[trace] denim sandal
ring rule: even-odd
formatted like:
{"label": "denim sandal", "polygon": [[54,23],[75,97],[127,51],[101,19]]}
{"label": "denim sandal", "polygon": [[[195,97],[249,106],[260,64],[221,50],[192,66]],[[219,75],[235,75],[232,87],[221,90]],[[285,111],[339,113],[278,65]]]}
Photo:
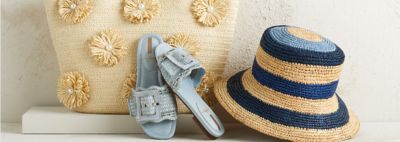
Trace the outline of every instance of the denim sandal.
{"label": "denim sandal", "polygon": [[207,136],[212,139],[222,136],[225,130],[221,122],[217,116],[196,92],[196,88],[200,85],[201,79],[205,73],[205,70],[200,66],[199,62],[195,59],[182,48],[174,48],[169,45],[165,43],[161,43],[156,49],[155,53],[158,65],[160,69],[162,75],[167,83],[177,95],[193,113],[195,117],[193,119],[200,125]]}
{"label": "denim sandal", "polygon": [[163,43],[163,40],[158,36],[153,34],[149,34],[144,36],[140,39],[138,47],[137,64],[137,76],[136,89],[132,90],[132,95],[129,100],[128,104],[130,115],[136,118],[136,120],[141,126],[146,134],[150,137],[156,139],[169,139],[174,135],[176,127],[176,121],[177,117],[176,104],[173,94],[169,93],[168,87],[163,82],[160,71],[159,72],[154,54],[155,49],[158,45]]}

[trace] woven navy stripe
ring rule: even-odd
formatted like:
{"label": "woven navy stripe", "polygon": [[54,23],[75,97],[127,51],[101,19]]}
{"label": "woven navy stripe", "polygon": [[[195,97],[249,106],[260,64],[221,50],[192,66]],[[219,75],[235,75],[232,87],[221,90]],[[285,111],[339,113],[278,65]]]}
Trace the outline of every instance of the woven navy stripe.
{"label": "woven navy stripe", "polygon": [[296,48],[286,45],[280,43],[274,40],[269,33],[273,27],[269,28],[265,31],[261,40],[260,45],[264,51],[274,57],[284,61],[305,64],[317,65],[328,66],[332,66],[341,65],[344,61],[345,56],[343,52],[340,48],[335,45],[337,49],[332,52],[319,52],[307,50],[306,49]]}
{"label": "woven navy stripe", "polygon": [[246,110],[272,122],[282,124],[288,126],[298,127],[302,128],[319,129],[328,129],[335,128],[343,126],[348,122],[349,118],[348,112],[346,107],[343,101],[338,97],[339,107],[337,111],[329,114],[323,114],[315,115],[305,114],[281,108],[263,102],[250,94],[246,91],[241,82],[241,79],[244,72],[242,71],[229,79],[226,86],[228,90],[229,95],[240,105]]}
{"label": "woven navy stripe", "polygon": [[256,60],[253,62],[252,73],[255,79],[261,84],[276,91],[278,91],[282,93],[290,95],[309,99],[325,99],[329,98],[333,96],[336,90],[339,81],[335,81],[328,84],[303,84],[291,81],[288,80],[278,76],[272,74],[260,67]]}

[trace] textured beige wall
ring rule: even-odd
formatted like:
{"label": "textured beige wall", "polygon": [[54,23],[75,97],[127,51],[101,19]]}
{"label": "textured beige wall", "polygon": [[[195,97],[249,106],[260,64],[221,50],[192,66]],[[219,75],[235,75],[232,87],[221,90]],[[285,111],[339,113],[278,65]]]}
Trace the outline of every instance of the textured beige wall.
{"label": "textured beige wall", "polygon": [[37,105],[59,105],[55,94],[56,90],[56,79],[59,73],[55,53],[49,35],[46,18],[43,5],[40,0],[2,0],[2,5],[1,9],[2,15],[1,19],[2,23],[1,27],[2,29],[2,58],[2,76],[1,80],[2,84],[1,97],[1,115],[2,121],[11,122],[16,122],[21,121],[21,116],[29,107]]}
{"label": "textured beige wall", "polygon": [[[235,38],[229,60],[230,64],[226,68],[226,74],[230,75],[240,70],[250,67],[253,59],[254,54],[262,33],[266,27],[278,24],[289,24],[312,29],[336,42],[346,53],[345,65],[339,86],[338,92],[359,116],[362,121],[400,121],[400,0],[324,0],[247,0],[242,2],[239,14]],[[43,6],[39,0],[2,0],[2,60],[2,90],[1,107],[2,121],[11,122],[20,122],[21,114],[31,106],[38,105],[59,105],[55,93],[56,81],[58,74],[58,69],[56,59],[49,35]]]}

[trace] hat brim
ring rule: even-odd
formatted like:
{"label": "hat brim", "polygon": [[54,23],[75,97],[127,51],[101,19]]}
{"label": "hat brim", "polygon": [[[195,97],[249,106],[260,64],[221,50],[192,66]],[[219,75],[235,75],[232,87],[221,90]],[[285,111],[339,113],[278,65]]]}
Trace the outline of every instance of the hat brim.
{"label": "hat brim", "polygon": [[[228,90],[227,83],[230,78],[226,78],[215,83],[214,90],[216,98],[224,109],[237,120],[243,124],[262,133],[275,137],[282,139],[294,141],[308,141],[312,140],[325,141],[337,141],[349,139],[355,136],[359,130],[360,124],[358,118],[354,115],[352,111],[346,107],[349,117],[345,124],[339,127],[332,128],[326,129],[319,129],[305,128],[283,125],[284,124],[275,123],[270,120],[264,118],[248,110],[240,105],[231,95]],[[241,71],[233,76],[237,76],[239,75],[241,79],[242,77]]]}

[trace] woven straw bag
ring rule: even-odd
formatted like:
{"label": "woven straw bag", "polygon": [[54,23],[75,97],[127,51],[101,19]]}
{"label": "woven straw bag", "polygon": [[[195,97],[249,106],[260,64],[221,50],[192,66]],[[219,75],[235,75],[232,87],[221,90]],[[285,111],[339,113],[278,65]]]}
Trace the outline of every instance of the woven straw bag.
{"label": "woven straw bag", "polygon": [[[136,50],[139,38],[143,35],[149,33],[156,33],[162,36],[164,40],[176,46],[188,46],[188,50],[194,53],[196,58],[200,60],[208,73],[198,91],[204,99],[211,103],[213,99],[212,85],[218,76],[222,74],[231,45],[233,37],[236,16],[239,0],[44,0],[50,32],[56,52],[61,73],[58,85],[58,99],[68,108],[77,112],[94,113],[128,113],[126,99],[130,94],[130,87],[135,86],[136,58]],[[203,7],[210,3],[215,5],[215,9],[208,7],[207,11],[216,11],[223,16],[218,19],[208,19],[201,16]],[[105,45],[104,49],[110,49],[111,56],[98,50],[94,50],[93,46],[103,48],[98,44],[102,44],[101,40],[114,41],[113,47]],[[131,11],[135,8],[144,9],[152,6],[146,15],[141,17],[129,15]],[[180,113],[191,113],[178,99],[178,109]],[[68,10],[80,10],[74,15],[68,15]],[[143,2],[143,5],[131,5],[136,2]]]}

